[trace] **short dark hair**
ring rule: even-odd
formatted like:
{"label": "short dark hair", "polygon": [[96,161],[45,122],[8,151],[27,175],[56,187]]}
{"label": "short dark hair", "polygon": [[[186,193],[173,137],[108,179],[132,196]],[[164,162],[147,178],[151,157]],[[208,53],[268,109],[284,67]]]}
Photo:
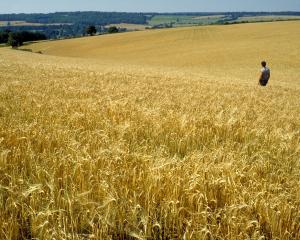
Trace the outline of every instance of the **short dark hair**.
{"label": "short dark hair", "polygon": [[262,61],[261,64],[263,67],[266,67],[267,64],[266,61]]}

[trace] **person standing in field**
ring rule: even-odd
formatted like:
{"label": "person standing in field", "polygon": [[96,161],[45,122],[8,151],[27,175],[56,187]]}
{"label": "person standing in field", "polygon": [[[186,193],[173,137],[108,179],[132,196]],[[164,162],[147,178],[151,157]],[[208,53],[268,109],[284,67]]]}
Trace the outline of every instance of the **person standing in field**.
{"label": "person standing in field", "polygon": [[266,86],[267,85],[270,78],[270,69],[265,65],[267,65],[266,61],[262,61],[261,63],[262,67],[260,76],[259,80],[259,84],[262,86]]}

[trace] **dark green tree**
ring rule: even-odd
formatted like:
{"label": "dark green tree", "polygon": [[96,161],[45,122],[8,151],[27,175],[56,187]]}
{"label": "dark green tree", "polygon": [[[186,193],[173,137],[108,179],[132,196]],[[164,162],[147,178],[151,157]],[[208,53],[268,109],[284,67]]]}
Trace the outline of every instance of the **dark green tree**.
{"label": "dark green tree", "polygon": [[86,29],[86,33],[91,36],[95,35],[97,32],[96,27],[92,25],[88,26]]}
{"label": "dark green tree", "polygon": [[119,31],[119,30],[116,26],[112,26],[108,28],[108,33],[118,33]]}
{"label": "dark green tree", "polygon": [[41,33],[37,32],[21,31],[23,32],[9,32],[7,42],[8,45],[13,47],[17,47],[22,46],[24,42],[28,42],[32,41],[43,40],[47,39],[45,35]]}
{"label": "dark green tree", "polygon": [[8,30],[3,30],[5,31],[1,31],[0,34],[0,44],[5,43],[7,43],[9,34],[10,31]]}
{"label": "dark green tree", "polygon": [[17,38],[19,37],[15,34],[16,33],[10,32],[8,38],[7,44],[13,48],[15,48],[21,45],[22,45],[20,41],[21,40]]}

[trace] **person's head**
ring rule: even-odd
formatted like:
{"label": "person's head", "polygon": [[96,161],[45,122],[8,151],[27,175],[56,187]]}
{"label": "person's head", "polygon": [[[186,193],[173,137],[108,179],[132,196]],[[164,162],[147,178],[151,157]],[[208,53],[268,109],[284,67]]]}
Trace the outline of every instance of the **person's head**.
{"label": "person's head", "polygon": [[262,61],[261,64],[263,67],[266,67],[267,64],[266,61]]}

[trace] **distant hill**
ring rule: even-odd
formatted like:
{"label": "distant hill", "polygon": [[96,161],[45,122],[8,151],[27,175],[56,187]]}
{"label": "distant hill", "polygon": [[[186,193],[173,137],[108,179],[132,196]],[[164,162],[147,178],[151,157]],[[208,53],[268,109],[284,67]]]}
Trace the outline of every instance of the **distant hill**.
{"label": "distant hill", "polygon": [[[224,24],[228,24],[249,22],[264,21],[293,20],[300,19],[300,12],[212,12],[176,13],[137,13],[115,12],[98,12],[91,11],[87,12],[61,12],[44,14],[40,13],[30,14],[0,14],[0,30],[21,31],[38,31],[43,33],[50,39],[64,38],[81,36],[85,34],[85,30],[88,25],[95,25],[99,34],[107,31],[107,27],[113,24],[125,26],[129,24],[127,28],[122,28],[122,31],[126,31],[139,30],[147,28],[165,28],[186,26],[199,25]],[[133,28],[131,24],[140,25]]]}
{"label": "distant hill", "polygon": [[[249,75],[257,70],[257,65],[262,59],[272,59],[272,66],[276,65],[278,73],[274,73],[274,79],[283,79],[297,81],[291,71],[288,75],[285,66],[293,66],[295,59],[295,50],[299,41],[300,31],[300,21],[240,24],[225,26],[210,26],[163,29],[152,31],[144,31],[71,39],[59,41],[47,41],[24,46],[24,48],[32,49],[33,52],[41,52],[45,55],[49,55],[67,57],[74,57],[82,59],[92,59],[96,61],[114,63],[148,66],[162,66],[170,68],[181,69],[192,72],[209,72],[216,75],[218,71],[221,78],[224,74],[234,76],[240,79],[249,79]],[[287,57],[282,59],[283,54]],[[284,74],[277,77],[279,73]],[[279,50],[277,46],[282,46]],[[296,68],[292,70],[297,72]]]}

